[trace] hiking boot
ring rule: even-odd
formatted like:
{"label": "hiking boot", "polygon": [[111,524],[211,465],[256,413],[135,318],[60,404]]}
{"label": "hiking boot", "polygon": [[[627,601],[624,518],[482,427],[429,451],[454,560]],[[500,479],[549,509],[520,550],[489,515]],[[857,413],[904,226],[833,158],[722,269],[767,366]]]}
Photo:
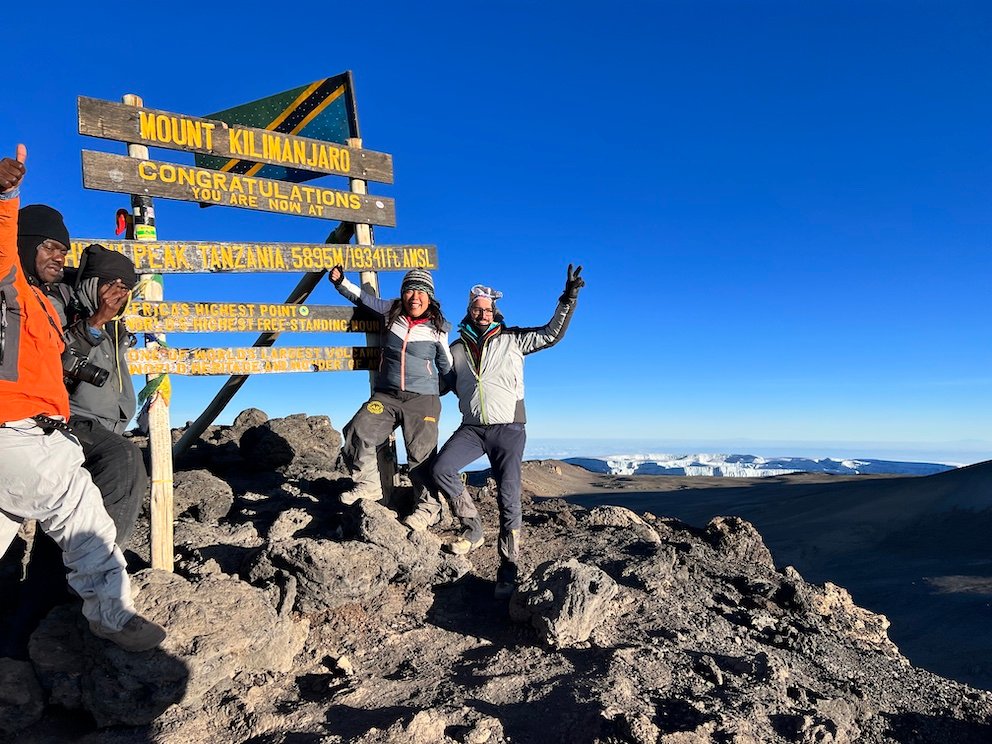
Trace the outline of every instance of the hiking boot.
{"label": "hiking boot", "polygon": [[350,489],[342,493],[339,497],[342,504],[351,505],[355,503],[359,500],[365,499],[377,501],[381,500],[383,494],[379,484],[368,482],[358,482]]}
{"label": "hiking boot", "polygon": [[447,551],[455,555],[465,555],[474,550],[482,546],[484,542],[482,523],[479,517],[468,519],[461,519],[463,526],[463,532],[459,537],[443,545]]}
{"label": "hiking boot", "polygon": [[495,599],[507,599],[511,597],[515,591],[518,581],[519,572],[517,564],[507,561],[502,561],[497,573],[496,582],[494,593]]}
{"label": "hiking boot", "polygon": [[402,520],[404,524],[412,531],[419,532],[425,531],[439,521],[439,517],[427,509],[419,506],[415,511]]}
{"label": "hiking boot", "polygon": [[138,615],[134,615],[120,631],[110,631],[94,621],[89,622],[90,631],[97,637],[111,641],[124,650],[130,652],[139,652],[148,650],[158,647],[166,637],[166,632],[163,627]]}

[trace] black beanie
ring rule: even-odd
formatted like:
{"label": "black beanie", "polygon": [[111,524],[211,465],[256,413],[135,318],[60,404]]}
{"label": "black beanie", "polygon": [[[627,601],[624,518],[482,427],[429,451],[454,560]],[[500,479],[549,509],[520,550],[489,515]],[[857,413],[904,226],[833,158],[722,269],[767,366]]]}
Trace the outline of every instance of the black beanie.
{"label": "black beanie", "polygon": [[96,277],[102,280],[97,284],[102,284],[120,278],[128,289],[133,289],[137,282],[137,276],[133,262],[121,253],[109,249],[99,244],[91,244],[84,249],[80,258],[76,281],[76,287],[85,279]]}
{"label": "black beanie", "polygon": [[18,211],[18,250],[24,272],[37,279],[36,266],[37,248],[47,239],[55,240],[70,248],[70,237],[61,213],[48,205],[27,205]]}

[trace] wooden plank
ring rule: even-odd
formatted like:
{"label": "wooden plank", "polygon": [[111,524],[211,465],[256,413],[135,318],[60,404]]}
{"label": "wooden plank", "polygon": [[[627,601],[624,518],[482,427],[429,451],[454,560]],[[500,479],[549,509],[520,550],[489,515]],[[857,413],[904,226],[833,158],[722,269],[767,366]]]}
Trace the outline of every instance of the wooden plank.
{"label": "wooden plank", "polygon": [[359,347],[248,347],[226,348],[145,348],[130,349],[127,353],[127,361],[132,374],[164,373],[196,376],[215,375],[367,370],[378,366],[379,348]]}
{"label": "wooden plank", "polygon": [[74,269],[84,248],[93,243],[99,243],[107,248],[122,253],[132,260],[138,273],[172,274],[177,273],[222,273],[305,272],[324,271],[340,264],[348,271],[407,271],[414,268],[437,269],[437,246],[425,245],[390,245],[368,246],[350,244],[223,242],[201,241],[157,241],[153,242],[88,238],[74,239],[64,265]]}
{"label": "wooden plank", "polygon": [[163,148],[283,166],[318,173],[340,175],[387,183],[393,183],[392,158],[389,154],[344,146],[336,143],[238,125],[230,125],[221,121],[118,103],[81,96],[77,98],[79,134]]}
{"label": "wooden plank", "polygon": [[237,207],[283,214],[395,227],[395,201],[386,197],[360,195],[351,192],[227,173],[203,168],[152,160],[144,160],[86,150],[81,152],[84,187],[99,190]]}
{"label": "wooden plank", "polygon": [[264,332],[272,333],[295,332],[342,332],[379,334],[383,328],[379,317],[350,306],[216,302],[159,302],[133,301],[128,306],[125,317],[129,330],[135,333]]}

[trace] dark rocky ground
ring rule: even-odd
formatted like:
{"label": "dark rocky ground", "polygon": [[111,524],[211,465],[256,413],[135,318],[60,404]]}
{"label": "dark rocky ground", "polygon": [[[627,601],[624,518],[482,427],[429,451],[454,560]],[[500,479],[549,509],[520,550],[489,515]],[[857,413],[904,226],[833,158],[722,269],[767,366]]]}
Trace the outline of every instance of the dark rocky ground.
{"label": "dark rocky ground", "polygon": [[[299,417],[270,421],[259,411],[247,411],[233,425],[210,430],[176,476],[176,572],[136,571],[138,610],[167,626],[171,634],[161,650],[130,656],[87,633],[73,605],[53,610],[32,638],[30,662],[0,661],[0,729],[17,742],[206,742],[283,743],[588,742],[745,743],[756,742],[992,742],[992,695],[911,666],[889,639],[887,618],[856,606],[846,590],[833,584],[810,585],[793,567],[776,567],[757,530],[738,517],[717,517],[703,527],[615,506],[582,507],[530,490],[525,496],[523,583],[509,603],[492,598],[496,564],[493,484],[482,477],[470,482],[487,524],[486,544],[466,560],[440,551],[444,529],[410,535],[387,506],[363,502],[343,509],[335,498],[348,483],[334,467],[340,440],[325,417]],[[550,483],[545,492],[563,496],[573,472],[556,462],[528,463],[529,483]],[[11,549],[0,572],[4,591],[17,577],[19,556]],[[137,570],[147,558],[146,536],[138,534],[129,558]],[[394,508],[406,509],[401,488]]]}
{"label": "dark rocky ground", "polygon": [[700,528],[715,516],[730,512],[751,522],[758,530],[779,564],[792,564],[812,583],[831,581],[849,589],[857,604],[887,616],[891,622],[890,637],[915,665],[986,690],[992,689],[992,558],[988,541],[992,530],[992,462],[986,462],[926,477],[882,476],[839,477],[804,474],[758,479],[646,477],[597,480],[565,468],[569,501],[589,508],[606,503],[678,518]]}

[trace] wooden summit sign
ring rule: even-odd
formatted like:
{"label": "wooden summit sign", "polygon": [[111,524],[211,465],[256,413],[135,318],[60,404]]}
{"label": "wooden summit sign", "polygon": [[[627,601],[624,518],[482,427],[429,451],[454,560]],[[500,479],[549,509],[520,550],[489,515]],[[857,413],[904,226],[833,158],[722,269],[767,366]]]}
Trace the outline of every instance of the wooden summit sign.
{"label": "wooden summit sign", "polygon": [[83,180],[85,187],[99,190],[230,206],[287,214],[387,226],[396,226],[394,201],[389,198],[228,173],[185,165],[84,150],[82,154]]}
{"label": "wooden summit sign", "polygon": [[[388,154],[346,146],[332,142],[187,115],[122,104],[80,96],[78,100],[78,128],[80,134],[214,156],[225,159],[244,159],[261,165],[267,164],[308,171],[318,174],[333,174],[386,183],[393,183],[392,157]],[[244,174],[252,176],[257,174],[247,169]]]}
{"label": "wooden summit sign", "polygon": [[381,351],[374,347],[257,347],[184,349],[156,347],[131,349],[127,353],[127,363],[132,374],[177,374],[197,376],[214,375],[247,375],[265,373],[342,371],[376,369]]}
{"label": "wooden summit sign", "polygon": [[[371,225],[396,226],[394,200],[367,194],[366,181],[393,182],[392,156],[363,149],[350,71],[202,117],[146,108],[139,96],[125,95],[122,104],[78,97],[79,133],[127,143],[128,156],[84,150],[81,155],[84,187],[130,195],[135,240],[75,240],[65,264],[76,268],[85,245],[96,242],[131,258],[139,274],[152,275],[142,282],[144,299],[133,299],[124,314],[131,329],[145,335],[145,347],[127,351],[129,373],[148,375],[146,389],[151,465],[151,566],[171,571],[173,566],[172,454],[186,450],[209,426],[250,374],[369,370],[371,384],[382,353],[375,339],[382,327],[381,319],[357,308],[304,304],[324,273],[336,265],[361,273],[362,286],[378,294],[377,271],[437,268],[437,248],[424,245],[374,246]],[[342,221],[322,244],[188,241],[157,241],[153,197]],[[162,274],[223,273],[302,272],[303,276],[284,303],[164,301]],[[176,444],[172,442],[169,423],[170,375],[231,375],[212,401]],[[260,334],[252,347],[172,348],[165,344],[166,333],[249,332]],[[283,332],[366,334],[367,347],[333,346],[273,347]],[[388,445],[379,451],[380,474],[387,497],[395,481],[395,449]],[[195,166],[150,159],[149,146],[193,153]],[[347,190],[307,185],[310,180],[328,175],[349,178]]]}
{"label": "wooden summit sign", "polygon": [[159,302],[133,301],[128,306],[125,317],[128,327],[132,332],[151,333],[250,332],[261,333],[314,332],[380,333],[382,324],[378,317],[363,312],[355,307],[295,304],[274,304],[227,302]]}
{"label": "wooden summit sign", "polygon": [[88,244],[97,243],[123,254],[132,260],[138,273],[168,274],[177,273],[219,273],[310,272],[328,270],[339,264],[347,271],[405,271],[416,268],[432,270],[437,268],[437,248],[429,245],[379,245],[239,242],[223,243],[207,241],[141,241],[81,238],[73,240],[64,265],[71,268],[78,267],[79,257]]}

